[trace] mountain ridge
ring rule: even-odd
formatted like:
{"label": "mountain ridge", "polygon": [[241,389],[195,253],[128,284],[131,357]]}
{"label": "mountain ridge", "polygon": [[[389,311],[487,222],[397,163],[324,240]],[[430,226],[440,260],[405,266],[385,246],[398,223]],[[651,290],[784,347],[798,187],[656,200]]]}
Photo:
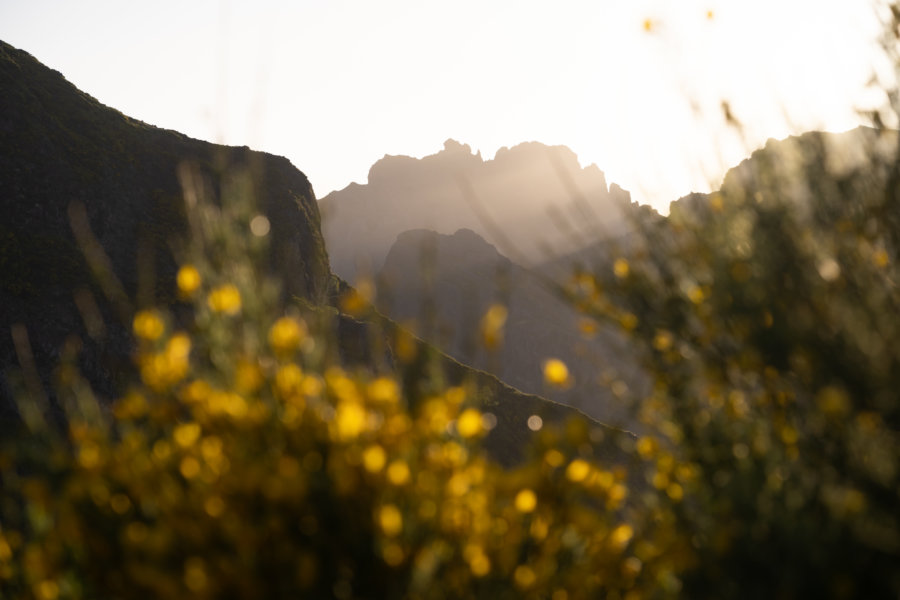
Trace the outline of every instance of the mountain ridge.
{"label": "mountain ridge", "polygon": [[373,274],[378,271],[391,245],[402,231],[423,228],[450,234],[461,228],[471,229],[521,264],[538,262],[548,255],[558,254],[576,248],[580,241],[606,229],[613,231],[625,224],[624,215],[633,209],[630,194],[614,184],[608,186],[604,173],[595,165],[581,166],[574,152],[564,146],[549,146],[535,141],[499,149],[493,159],[485,159],[468,145],[448,138],[442,151],[420,158],[386,155],[371,166],[366,184],[354,183],[319,200],[323,218],[323,233],[329,246],[332,269],[345,280],[352,281],[360,274]]}

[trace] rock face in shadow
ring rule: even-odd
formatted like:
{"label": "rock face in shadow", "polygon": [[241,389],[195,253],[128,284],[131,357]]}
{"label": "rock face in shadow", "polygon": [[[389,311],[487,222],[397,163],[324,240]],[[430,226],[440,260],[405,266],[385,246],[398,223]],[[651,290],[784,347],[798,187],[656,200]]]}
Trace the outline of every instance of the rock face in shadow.
{"label": "rock face in shadow", "polygon": [[386,156],[371,167],[366,185],[353,184],[322,199],[323,230],[334,272],[352,283],[361,272],[372,275],[379,270],[392,244],[401,232],[413,229],[430,229],[447,235],[461,229],[471,229],[519,264],[532,264],[572,251],[601,235],[619,233],[624,226],[623,213],[631,208],[630,195],[614,184],[608,187],[604,174],[594,164],[582,169],[574,152],[563,146],[548,146],[534,142],[500,149],[492,160],[485,160],[467,145],[449,139],[441,152],[419,159],[403,156]]}
{"label": "rock face in shadow", "polygon": [[[246,175],[258,208],[271,221],[269,269],[283,276],[287,293],[318,301],[326,294],[331,274],[319,224],[318,206],[309,181],[287,159],[243,148],[219,146],[139,122],[97,102],[25,52],[0,42],[0,297],[0,399],[10,400],[9,368],[18,362],[11,334],[13,325],[25,326],[37,369],[46,384],[65,338],[72,333],[86,340],[82,366],[101,392],[110,393],[115,384],[113,374],[130,363],[129,337],[121,315],[97,285],[72,228],[73,218],[98,241],[127,299],[165,302],[173,298],[173,245],[187,230],[182,189],[177,175],[180,165],[190,165],[216,197],[236,172]],[[95,304],[105,324],[101,331],[88,331],[82,314]]]}
{"label": "rock face in shadow", "polygon": [[[615,426],[633,427],[625,406],[610,391],[610,382],[625,379],[633,386],[639,385],[635,356],[624,339],[609,328],[600,327],[590,335],[582,333],[583,318],[550,286],[550,280],[512,262],[472,230],[462,229],[450,236],[427,230],[414,230],[402,233],[390,250],[377,280],[379,309],[461,362],[489,372],[518,389],[578,408],[593,418]],[[494,303],[506,307],[507,314],[502,343],[495,349],[486,348],[479,324]],[[549,358],[561,358],[571,369],[573,385],[565,390],[548,387],[543,381],[543,362]]]}

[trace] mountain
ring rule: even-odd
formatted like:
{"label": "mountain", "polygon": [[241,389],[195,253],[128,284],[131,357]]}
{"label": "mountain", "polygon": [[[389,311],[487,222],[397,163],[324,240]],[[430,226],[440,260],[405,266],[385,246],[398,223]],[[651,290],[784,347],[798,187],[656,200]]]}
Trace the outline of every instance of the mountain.
{"label": "mountain", "polygon": [[[719,192],[735,199],[751,198],[760,203],[776,196],[789,198],[793,206],[806,217],[824,208],[830,198],[837,196],[844,197],[849,194],[882,193],[892,177],[897,178],[893,157],[897,149],[898,137],[896,130],[879,130],[869,127],[860,127],[839,133],[813,131],[779,140],[769,139],[765,145],[726,173]],[[692,193],[670,203],[670,214],[703,212],[708,206],[711,194]]]}
{"label": "mountain", "polygon": [[601,235],[619,232],[625,226],[623,215],[631,208],[630,195],[614,184],[608,186],[603,172],[594,164],[582,169],[575,154],[564,146],[549,146],[534,142],[500,149],[492,160],[484,160],[480,153],[473,154],[470,146],[447,139],[441,152],[419,159],[403,156],[386,156],[371,167],[366,185],[353,184],[320,200],[324,233],[334,273],[351,282],[359,275],[376,273],[398,235],[404,231],[424,228],[447,234],[466,228],[477,233],[519,264],[536,263],[574,250]]}
{"label": "mountain", "polygon": [[[175,254],[189,227],[180,175],[196,178],[224,207],[234,186],[250,194],[270,224],[267,269],[283,283],[284,301],[299,304],[311,317],[327,320],[333,329],[333,360],[372,372],[392,370],[406,378],[406,373],[394,358],[393,341],[403,330],[380,314],[360,322],[336,310],[339,298],[350,289],[330,272],[314,191],[306,177],[286,159],[261,152],[212,144],[139,122],[97,102],[25,52],[0,42],[0,261],[0,425],[6,428],[13,419],[18,371],[33,368],[45,390],[53,390],[53,375],[66,342],[80,340],[79,369],[103,400],[115,397],[133,374],[131,318],[136,308],[156,304],[180,310],[174,291]],[[449,385],[475,382],[485,407],[497,416],[497,425],[485,442],[495,457],[508,464],[520,456],[533,433],[526,424],[530,415],[543,415],[548,422],[574,418],[603,433],[610,430],[568,407],[519,392],[495,378],[454,361],[427,344],[417,341],[422,356],[431,360]],[[372,347],[387,347],[386,355],[374,356]],[[605,452],[618,452],[609,435]],[[416,394],[414,380],[405,392]],[[231,265],[220,263],[217,267],[227,272]]]}
{"label": "mountain", "polygon": [[[47,384],[65,338],[74,333],[88,344],[84,367],[97,359],[109,368],[90,368],[95,374],[116,372],[130,364],[128,330],[120,324],[135,297],[141,303],[172,300],[174,267],[171,243],[188,230],[178,168],[188,164],[218,193],[234,172],[248,172],[259,211],[271,222],[269,270],[283,276],[287,293],[317,301],[326,294],[331,277],[314,194],[308,179],[286,159],[248,149],[219,146],[142,123],[99,103],[26,53],[0,41],[0,230],[0,398],[12,395],[6,378],[11,365],[17,364],[17,350],[10,334],[13,324],[23,325],[42,380]],[[72,226],[84,237],[97,239],[113,276],[98,286]],[[106,325],[105,331],[88,331],[82,314],[96,306]],[[94,381],[106,395],[112,393],[114,385],[111,374]],[[104,300],[111,289],[118,302]],[[156,273],[149,282],[140,279]]]}
{"label": "mountain", "polygon": [[[634,426],[622,401],[611,392],[609,382],[624,381],[634,390],[640,389],[642,379],[637,372],[636,359],[624,338],[610,327],[592,323],[585,334],[585,321],[571,303],[562,298],[545,277],[513,263],[472,230],[462,229],[449,236],[426,230],[414,230],[401,233],[392,247],[376,280],[379,309],[461,362],[497,375],[500,379],[527,393],[538,394],[579,409],[602,422],[629,427]],[[501,343],[495,348],[487,348],[479,324],[493,305],[505,306],[506,316]],[[543,363],[550,358],[561,358],[570,369],[573,381],[566,389],[548,387],[543,380]]]}

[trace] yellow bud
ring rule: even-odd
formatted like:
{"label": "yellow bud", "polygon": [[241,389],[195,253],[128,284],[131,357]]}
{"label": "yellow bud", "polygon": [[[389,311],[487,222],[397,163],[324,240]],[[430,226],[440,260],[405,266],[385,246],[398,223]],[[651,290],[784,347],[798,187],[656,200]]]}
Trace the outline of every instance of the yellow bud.
{"label": "yellow bud", "polygon": [[544,378],[545,382],[553,386],[560,387],[566,387],[570,382],[569,371],[565,363],[558,359],[552,358],[545,361],[544,366]]}
{"label": "yellow bud", "polygon": [[520,565],[515,569],[513,577],[516,586],[521,589],[526,589],[532,586],[536,580],[536,576],[533,570],[529,567],[525,565]]}
{"label": "yellow bud", "polygon": [[197,269],[191,265],[183,265],[179,270],[176,277],[176,281],[180,296],[183,298],[189,298],[193,296],[202,283],[202,279]]}
{"label": "yellow bud", "polygon": [[275,322],[270,329],[268,335],[269,344],[276,353],[281,354],[287,354],[294,351],[298,348],[305,338],[307,333],[305,323],[291,317],[282,317]]}
{"label": "yellow bud", "polygon": [[225,284],[214,289],[209,295],[207,299],[207,303],[210,309],[216,312],[234,315],[240,311],[242,306],[241,296],[237,287],[231,284]]}
{"label": "yellow bud", "polygon": [[410,480],[410,470],[406,462],[399,460],[395,460],[388,465],[387,474],[388,480],[394,485],[401,486]]}
{"label": "yellow bud", "polygon": [[365,410],[359,403],[351,401],[343,401],[338,406],[335,415],[335,421],[337,437],[341,440],[350,440],[355,438],[365,430],[367,415]]}
{"label": "yellow bud", "polygon": [[627,524],[621,524],[614,529],[610,534],[609,539],[611,544],[618,549],[622,549],[630,541],[633,536],[633,528]]}
{"label": "yellow bud", "polygon": [[402,531],[403,523],[403,519],[402,514],[398,508],[393,504],[389,504],[381,507],[378,513],[378,523],[385,534],[389,537],[394,537]]}
{"label": "yellow bud", "polygon": [[569,480],[573,482],[580,482],[585,480],[591,471],[591,467],[584,459],[576,459],[571,462],[566,470],[566,475]]}
{"label": "yellow bud", "polygon": [[368,447],[363,453],[363,464],[366,470],[372,473],[377,473],[382,469],[386,461],[386,454],[384,450],[380,445],[375,444]]}
{"label": "yellow bud", "polygon": [[529,513],[534,511],[537,505],[537,495],[530,489],[526,488],[519,491],[515,498],[514,503],[517,510],[523,513]]}
{"label": "yellow bud", "polygon": [[184,448],[187,448],[194,444],[199,437],[201,430],[200,425],[196,423],[188,423],[177,426],[174,431],[174,438],[178,445]]}
{"label": "yellow bud", "polygon": [[460,435],[465,438],[470,438],[478,435],[483,432],[482,418],[481,413],[477,410],[473,408],[467,409],[458,417],[456,427]]}
{"label": "yellow bud", "polygon": [[151,310],[143,310],[136,314],[133,321],[133,332],[140,338],[150,341],[154,341],[160,338],[164,332],[165,328],[164,322],[157,311]]}
{"label": "yellow bud", "polygon": [[495,349],[501,345],[503,341],[503,329],[507,320],[508,312],[505,306],[498,304],[494,304],[488,310],[482,318],[480,326],[483,342],[486,348],[490,350]]}
{"label": "yellow bud", "polygon": [[400,390],[396,380],[383,376],[377,378],[368,385],[367,390],[368,396],[373,402],[386,404],[395,403],[399,400],[400,394]]}

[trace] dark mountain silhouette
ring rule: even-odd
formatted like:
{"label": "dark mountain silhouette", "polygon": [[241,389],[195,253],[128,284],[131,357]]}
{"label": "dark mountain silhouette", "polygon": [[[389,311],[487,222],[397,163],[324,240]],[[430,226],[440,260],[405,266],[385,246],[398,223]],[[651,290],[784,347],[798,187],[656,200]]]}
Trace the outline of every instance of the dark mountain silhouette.
{"label": "dark mountain silhouette", "polygon": [[[122,392],[121,385],[132,364],[131,314],[141,305],[173,303],[175,262],[171,253],[188,229],[185,201],[177,172],[186,164],[217,197],[238,180],[270,221],[268,269],[283,282],[285,296],[296,298],[319,319],[331,320],[339,360],[370,369],[399,367],[371,354],[373,337],[390,350],[392,338],[400,328],[377,314],[368,321],[357,321],[334,310],[334,302],[347,287],[330,272],[312,187],[306,177],[286,159],[248,149],[219,146],[139,122],[97,102],[25,52],[0,42],[0,271],[0,429],[15,419],[13,374],[33,366],[44,388],[52,393],[52,375],[66,339],[81,339],[80,370],[104,400]],[[602,432],[610,430],[566,406],[521,393],[488,374],[457,363],[421,341],[421,354],[436,363],[450,385],[474,380],[482,391],[485,407],[497,415],[497,426],[485,442],[496,457],[507,464],[517,458],[532,433],[525,424],[530,414],[541,414],[548,420],[583,419]],[[618,452],[608,435],[604,453]],[[85,259],[84,245],[93,259]],[[27,365],[19,364],[24,353]]]}
{"label": "dark mountain silhouette", "polygon": [[426,228],[449,235],[461,228],[472,229],[519,264],[542,262],[547,258],[572,251],[601,235],[621,232],[624,225],[623,214],[631,208],[630,195],[614,184],[608,187],[604,174],[594,164],[582,169],[574,152],[563,146],[548,146],[534,142],[500,149],[492,160],[485,160],[466,145],[447,139],[442,152],[419,159],[403,156],[386,156],[371,167],[366,185],[352,184],[343,190],[331,193],[320,201],[323,218],[323,232],[328,245],[333,271],[352,282],[361,269],[369,274],[377,272],[398,234],[406,230]]}
{"label": "dark mountain silhouette", "polygon": [[[612,381],[628,381],[633,389],[643,380],[636,373],[636,359],[623,338],[610,328],[592,324],[598,328],[588,336],[581,330],[585,322],[574,307],[549,286],[548,280],[510,261],[472,230],[462,229],[450,236],[426,230],[414,230],[402,233],[390,251],[377,279],[379,308],[460,361],[491,372],[524,392],[539,394],[578,408],[605,423],[633,426],[623,402],[609,390]],[[479,324],[491,306],[497,304],[508,309],[502,344],[493,350],[485,346]],[[573,385],[567,389],[552,389],[543,382],[543,362],[550,358],[562,358],[572,372]]]}
{"label": "dark mountain silhouette", "polygon": [[[128,337],[121,320],[135,298],[141,303],[172,300],[175,264],[170,241],[186,233],[187,226],[178,167],[188,163],[218,192],[231,173],[248,171],[257,205],[271,222],[271,270],[284,277],[287,293],[318,301],[326,294],[331,277],[313,191],[306,177],[283,158],[248,149],[218,146],[139,122],[97,102],[25,52],[0,42],[0,219],[0,391],[9,397],[5,374],[17,360],[10,333],[13,323],[27,328],[32,354],[45,384],[65,337],[75,332],[89,345],[85,361],[99,360],[110,369],[92,368],[95,374],[116,372],[130,363]],[[73,223],[99,242],[120,285],[110,281],[124,307],[111,305],[97,283],[73,231]],[[88,335],[82,313],[96,304],[108,329]],[[95,381],[105,393],[112,393],[112,380],[98,376]],[[155,280],[145,286],[140,277],[155,273]]]}
{"label": "dark mountain silhouette", "polygon": [[[779,140],[769,139],[765,145],[726,173],[720,190],[734,197],[747,197],[764,202],[773,192],[789,197],[796,209],[808,215],[822,208],[824,202],[835,191],[850,192],[873,186],[884,188],[892,177],[897,178],[892,158],[897,148],[897,132],[893,130],[879,130],[868,127],[860,127],[839,133],[813,131]],[[670,214],[708,210],[711,194],[691,193],[671,203]]]}

